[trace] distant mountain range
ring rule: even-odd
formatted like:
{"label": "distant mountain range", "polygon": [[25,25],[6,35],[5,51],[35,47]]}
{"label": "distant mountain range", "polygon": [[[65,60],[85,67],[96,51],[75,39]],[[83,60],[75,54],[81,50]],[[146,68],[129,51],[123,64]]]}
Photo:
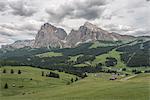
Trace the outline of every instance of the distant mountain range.
{"label": "distant mountain range", "polygon": [[[70,48],[75,47],[80,44],[92,42],[94,42],[98,40],[109,41],[124,41],[122,42],[132,41],[136,39],[141,37],[136,37],[128,35],[121,35],[117,33],[111,32],[111,33],[98,27],[97,26],[92,24],[88,22],[87,21],[84,25],[80,26],[78,30],[76,30],[72,29],[70,33],[67,35],[66,31],[64,29],[60,28],[58,28],[48,23],[45,23],[45,24],[41,26],[41,28],[38,32],[35,38],[35,40],[19,40],[13,43],[14,44],[7,45],[3,45],[2,48],[5,49],[15,49],[26,47],[37,48],[41,48],[45,47],[50,48]],[[142,38],[143,39],[147,38],[150,39],[150,37],[142,37]]]}

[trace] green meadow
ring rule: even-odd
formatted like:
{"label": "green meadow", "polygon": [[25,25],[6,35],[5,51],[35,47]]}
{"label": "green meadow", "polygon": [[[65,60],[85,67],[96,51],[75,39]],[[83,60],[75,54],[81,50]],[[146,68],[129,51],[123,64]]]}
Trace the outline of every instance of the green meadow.
{"label": "green meadow", "polygon": [[47,53],[44,53],[36,55],[37,56],[41,58],[46,57],[53,57],[62,56],[62,53],[49,52],[45,52]]}
{"label": "green meadow", "polygon": [[[0,100],[149,100],[150,98],[150,83],[149,78],[150,80],[150,74],[143,73],[135,75],[133,74],[130,76],[117,76],[117,80],[109,80],[112,76],[111,74],[107,73],[88,73],[88,77],[79,80],[70,84],[67,83],[70,82],[71,78],[75,79],[77,77],[76,76],[64,73],[65,72],[61,72],[53,71],[56,73],[60,74],[60,78],[54,78],[42,76],[41,73],[43,71],[46,73],[50,72],[54,72],[52,71],[43,69],[29,67],[25,66],[24,67],[18,66],[20,67],[1,67],[0,70]],[[4,89],[4,86],[6,82],[8,85],[8,89]],[[21,70],[21,74],[17,74],[17,70]],[[10,72],[12,68],[14,72],[12,75]],[[4,69],[6,69],[6,73],[2,73]],[[15,86],[11,85],[15,84]]]}

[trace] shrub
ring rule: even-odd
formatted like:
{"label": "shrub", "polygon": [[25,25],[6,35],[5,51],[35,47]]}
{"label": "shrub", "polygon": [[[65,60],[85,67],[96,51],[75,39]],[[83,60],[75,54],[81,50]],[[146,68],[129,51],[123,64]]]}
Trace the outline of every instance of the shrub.
{"label": "shrub", "polygon": [[136,71],[135,74],[139,74],[143,72],[140,71]]}
{"label": "shrub", "polygon": [[144,73],[150,73],[150,70],[145,70]]}
{"label": "shrub", "polygon": [[122,71],[126,71],[126,68],[123,68]]}

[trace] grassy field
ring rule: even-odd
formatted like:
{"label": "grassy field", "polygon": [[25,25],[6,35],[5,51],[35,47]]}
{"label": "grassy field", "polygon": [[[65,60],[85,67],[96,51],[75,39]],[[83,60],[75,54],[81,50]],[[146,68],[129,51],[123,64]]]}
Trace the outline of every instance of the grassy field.
{"label": "grassy field", "polygon": [[80,55],[74,56],[70,56],[69,62],[70,61],[76,62],[78,57],[83,56],[82,54]]}
{"label": "grassy field", "polygon": [[[1,96],[12,96],[16,95],[29,94],[36,93],[42,90],[42,91],[46,88],[50,88],[59,86],[64,85],[66,85],[69,81],[70,83],[71,78],[73,78],[75,79],[76,77],[72,75],[63,73],[64,72],[55,72],[60,74],[60,79],[47,77],[46,76],[42,76],[42,71],[44,71],[46,75],[46,73],[52,72],[52,71],[41,69],[29,67],[4,67],[6,68],[1,68],[0,73],[0,85],[1,83],[0,90],[1,90],[0,92]],[[4,89],[5,82],[6,83],[7,83],[9,88],[8,89]],[[10,74],[10,70],[12,69],[14,70],[14,74]],[[17,74],[17,73],[19,69],[20,69],[22,73],[21,74]],[[6,69],[6,74],[2,73],[3,69]],[[16,87],[12,87],[13,83],[17,86]],[[23,86],[25,87],[20,87]]]}
{"label": "grassy field", "polygon": [[[70,78],[75,78],[75,76],[63,73],[64,72],[56,72],[61,75],[60,79],[50,78],[41,76],[41,71],[49,72],[49,70],[42,70],[37,68],[25,67],[6,67],[7,70],[14,69],[14,72],[15,71],[19,69],[23,70],[21,75],[13,74],[5,73],[7,74],[1,74],[0,79],[2,80],[0,81],[1,87],[0,100],[149,100],[150,98],[149,93],[150,95],[150,84],[149,77],[150,79],[150,74],[140,74],[128,79],[129,80],[123,80],[124,77],[119,76],[117,80],[113,81],[112,81],[108,79],[112,77],[111,74],[101,73],[92,74],[88,74],[88,77],[84,79],[80,80],[69,85],[66,85],[67,82],[70,81]],[[9,88],[7,89],[3,89],[3,87],[6,82],[8,82],[9,86]],[[17,87],[21,84],[22,84],[20,80],[25,79],[23,82],[24,87],[22,88]],[[14,81],[16,83],[16,87],[11,87],[11,85]],[[1,70],[3,69],[2,67]]]}
{"label": "grassy field", "polygon": [[118,68],[126,67],[126,66],[121,60],[120,56],[121,52],[119,52],[114,49],[113,50],[106,54],[103,54],[95,57],[97,58],[91,63],[94,65],[99,63],[103,63],[101,64],[105,65],[105,62],[107,57],[111,57],[116,58],[117,62],[117,65],[114,67],[120,67]]}
{"label": "grassy field", "polygon": [[111,46],[116,46],[118,44],[111,42],[113,43],[106,43],[97,41],[95,42],[94,42],[92,46],[88,47],[91,49],[92,48],[104,47]]}
{"label": "grassy field", "polygon": [[62,53],[49,52],[45,52],[47,53],[44,53],[36,55],[37,56],[41,58],[46,57],[53,57],[62,56]]}

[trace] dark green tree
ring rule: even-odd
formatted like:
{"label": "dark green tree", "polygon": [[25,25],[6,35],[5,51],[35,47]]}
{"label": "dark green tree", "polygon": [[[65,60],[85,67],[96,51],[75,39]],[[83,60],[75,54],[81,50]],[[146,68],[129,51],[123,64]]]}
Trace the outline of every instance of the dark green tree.
{"label": "dark green tree", "polygon": [[126,71],[126,68],[123,68],[122,71]]}
{"label": "dark green tree", "polygon": [[44,76],[44,71],[42,71],[42,76]]}
{"label": "dark green tree", "polygon": [[72,77],[71,80],[72,84],[74,81]]}
{"label": "dark green tree", "polygon": [[21,70],[18,70],[18,74],[21,74]]}
{"label": "dark green tree", "polygon": [[5,70],[4,68],[3,73],[6,73],[6,69]]}
{"label": "dark green tree", "polygon": [[8,89],[8,85],[9,84],[5,83],[4,89]]}
{"label": "dark green tree", "polygon": [[78,81],[78,78],[76,77],[75,81]]}
{"label": "dark green tree", "polygon": [[14,70],[12,68],[10,72],[12,74],[14,74]]}

